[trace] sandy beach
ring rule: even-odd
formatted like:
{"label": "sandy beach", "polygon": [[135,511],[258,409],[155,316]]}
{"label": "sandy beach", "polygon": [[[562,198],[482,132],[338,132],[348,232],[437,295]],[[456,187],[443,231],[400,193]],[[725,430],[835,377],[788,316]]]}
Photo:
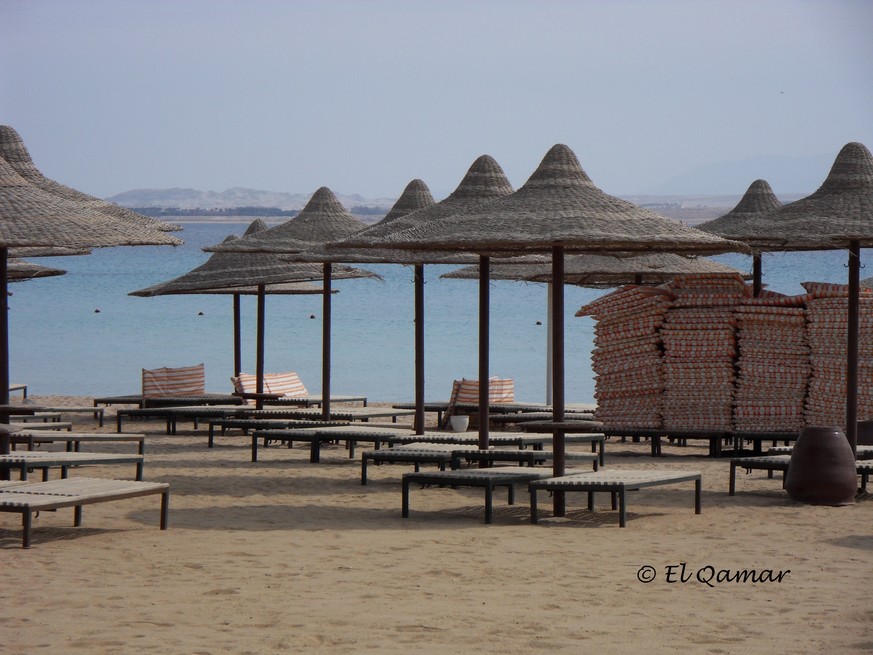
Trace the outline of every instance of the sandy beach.
{"label": "sandy beach", "polygon": [[[18,655],[41,653],[490,653],[860,653],[873,651],[869,581],[873,563],[873,502],[868,494],[849,507],[816,507],[793,503],[766,472],[739,473],[736,497],[728,496],[728,460],[707,458],[705,445],[664,445],[664,457],[652,459],[647,444],[606,442],[606,468],[697,470],[703,474],[702,515],[694,514],[692,484],[646,489],[630,496],[627,528],[621,529],[605,495],[595,513],[588,513],[583,494],[568,494],[568,518],[531,525],[527,491],[519,487],[516,506],[509,506],[501,489],[492,525],[485,525],[482,490],[413,489],[411,518],[400,518],[401,476],[411,465],[371,467],[368,486],[360,485],[360,458],[350,460],[341,445],[325,448],[320,464],[310,464],[306,447],[262,449],[259,463],[250,462],[250,439],[234,431],[208,450],[205,427],[181,426],[177,435],[165,435],[163,421],[126,422],[125,431],[147,433],[145,480],[171,483],[170,530],[159,531],[157,496],[87,506],[82,527],[72,528],[72,510],[43,513],[34,521],[33,548],[22,550],[20,516],[0,513],[4,619],[0,652]],[[75,469],[70,475],[130,478],[127,465]],[[719,582],[719,576],[751,570],[773,573],[771,581]],[[89,398],[33,397],[37,403],[87,405]],[[77,431],[100,431],[89,415],[72,415]],[[100,451],[133,451],[132,444],[101,444]],[[550,517],[551,503],[541,501],[542,515]],[[104,432],[114,432],[110,407]]]}

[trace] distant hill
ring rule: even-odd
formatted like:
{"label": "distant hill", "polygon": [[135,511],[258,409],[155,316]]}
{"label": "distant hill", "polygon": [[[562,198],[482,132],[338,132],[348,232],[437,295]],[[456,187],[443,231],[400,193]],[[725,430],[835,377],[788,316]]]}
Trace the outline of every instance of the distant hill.
{"label": "distant hill", "polygon": [[[291,214],[303,208],[311,195],[269,191],[237,187],[221,192],[179,188],[130,190],[105,199],[110,202],[170,221],[183,222],[226,220],[231,216],[238,218],[260,216],[270,225],[287,220]],[[719,217],[734,207],[742,197],[740,193],[733,195],[704,195],[656,194],[624,195],[624,199],[690,225]],[[338,199],[354,216],[367,223],[375,223],[384,216],[397,199],[390,198],[369,199],[359,194],[345,195],[337,194]],[[782,194],[776,192],[782,202],[789,202],[806,195],[802,193]],[[274,209],[274,212],[255,212],[254,208]],[[744,191],[753,180],[749,180],[743,189]]]}
{"label": "distant hill", "polygon": [[[123,192],[110,197],[105,200],[126,207],[137,207],[176,208],[185,210],[200,209],[224,209],[240,207],[266,207],[287,210],[301,210],[313,194],[300,194],[259,190],[240,187],[235,187],[222,192],[207,191],[185,188],[153,189],[139,189]],[[348,195],[336,194],[337,199],[347,208],[359,206],[388,211],[396,199],[385,198],[369,199],[357,194]]]}

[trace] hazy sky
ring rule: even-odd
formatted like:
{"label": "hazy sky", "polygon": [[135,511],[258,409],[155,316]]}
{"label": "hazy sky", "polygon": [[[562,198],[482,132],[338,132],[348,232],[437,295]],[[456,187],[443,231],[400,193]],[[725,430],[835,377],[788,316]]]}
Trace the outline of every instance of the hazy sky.
{"label": "hazy sky", "polygon": [[[423,178],[438,200],[452,191],[477,155],[491,154],[518,188],[554,143],[569,144],[596,185],[613,194],[646,193],[693,169],[726,162],[741,169],[742,186],[726,177],[700,193],[742,193],[753,179],[797,179],[771,169],[774,155],[820,182],[841,146],[852,140],[873,147],[873,0],[568,0],[564,1],[478,0],[0,0],[0,121],[19,131],[39,168],[48,176],[102,198],[136,188],[188,187],[219,192],[235,186],[306,194],[325,184],[338,193],[395,198],[412,178]],[[775,192],[811,192],[814,188],[777,188]]]}

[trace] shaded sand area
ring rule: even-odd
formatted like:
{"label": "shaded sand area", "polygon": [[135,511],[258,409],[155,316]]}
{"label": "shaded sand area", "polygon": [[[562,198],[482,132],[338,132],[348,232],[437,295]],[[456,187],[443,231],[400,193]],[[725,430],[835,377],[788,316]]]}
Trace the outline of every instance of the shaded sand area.
{"label": "shaded sand area", "polygon": [[[568,494],[568,518],[530,525],[527,491],[519,487],[516,506],[505,505],[505,491],[498,492],[493,525],[485,525],[482,490],[413,489],[411,518],[400,517],[400,476],[412,466],[371,467],[368,486],[360,485],[360,459],[349,460],[341,445],[325,447],[320,464],[310,464],[306,447],[270,447],[252,464],[247,436],[218,437],[215,449],[206,449],[206,427],[194,432],[186,423],[175,436],[165,436],[163,421],[125,423],[126,431],[147,433],[145,479],[171,484],[170,530],[159,531],[157,496],[86,506],[82,528],[72,528],[72,510],[43,513],[34,522],[33,548],[21,550],[19,515],[0,514],[3,625],[0,652],[12,654],[66,653],[214,654],[223,653],[676,653],[873,653],[870,582],[873,571],[873,499],[868,495],[846,508],[813,507],[793,503],[765,472],[739,473],[737,496],[728,496],[728,461],[705,458],[705,445],[664,445],[664,457],[652,460],[646,444],[607,442],[606,467],[691,469],[703,472],[703,514],[694,515],[692,484],[647,489],[630,495],[627,528],[622,529],[604,494],[594,515],[586,511],[584,494]],[[703,582],[712,574],[753,570],[781,575],[781,582]],[[86,467],[70,475],[129,477],[129,466]],[[77,415],[77,430],[98,431],[91,417]],[[89,404],[91,399],[36,398],[37,402]],[[656,579],[645,584],[637,578],[642,567],[652,567]],[[106,444],[99,450],[133,452],[133,444]],[[550,517],[551,503],[541,498],[542,515]],[[109,409],[105,432],[115,430]]]}

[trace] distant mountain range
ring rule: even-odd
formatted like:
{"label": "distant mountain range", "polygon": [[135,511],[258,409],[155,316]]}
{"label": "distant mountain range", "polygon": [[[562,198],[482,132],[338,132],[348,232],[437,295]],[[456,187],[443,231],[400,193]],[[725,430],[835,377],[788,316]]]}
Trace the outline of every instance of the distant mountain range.
{"label": "distant mountain range", "polygon": [[[204,191],[186,188],[152,189],[139,189],[122,192],[105,200],[126,207],[176,208],[185,210],[198,209],[228,209],[240,207],[266,207],[287,210],[301,210],[313,194],[302,194],[268,191],[239,187],[235,187],[222,192]],[[358,206],[374,208],[384,208],[386,213],[397,199],[385,198],[369,199],[357,194],[349,195],[336,194],[337,199],[348,209]]]}
{"label": "distant mountain range", "polygon": [[[269,191],[237,187],[221,192],[179,188],[130,190],[105,199],[125,207],[143,210],[150,208],[166,210],[159,214],[164,221],[174,219],[173,209],[181,210],[176,222],[187,222],[216,219],[215,215],[206,215],[206,211],[227,210],[224,216],[249,216],[253,212],[245,212],[244,208],[274,208],[282,210],[301,210],[312,195]],[[626,200],[691,225],[718,217],[730,210],[740,201],[742,195],[718,195],[643,194],[621,196]],[[359,194],[345,195],[337,194],[338,200],[353,214],[365,222],[372,223],[381,219],[395,202],[394,198],[367,198]],[[790,202],[808,194],[797,193],[793,194],[777,194],[783,202]],[[289,219],[285,218],[264,216],[266,223],[277,223]],[[197,216],[194,210],[205,210],[202,218]],[[238,208],[243,210],[236,214],[233,210]]]}

